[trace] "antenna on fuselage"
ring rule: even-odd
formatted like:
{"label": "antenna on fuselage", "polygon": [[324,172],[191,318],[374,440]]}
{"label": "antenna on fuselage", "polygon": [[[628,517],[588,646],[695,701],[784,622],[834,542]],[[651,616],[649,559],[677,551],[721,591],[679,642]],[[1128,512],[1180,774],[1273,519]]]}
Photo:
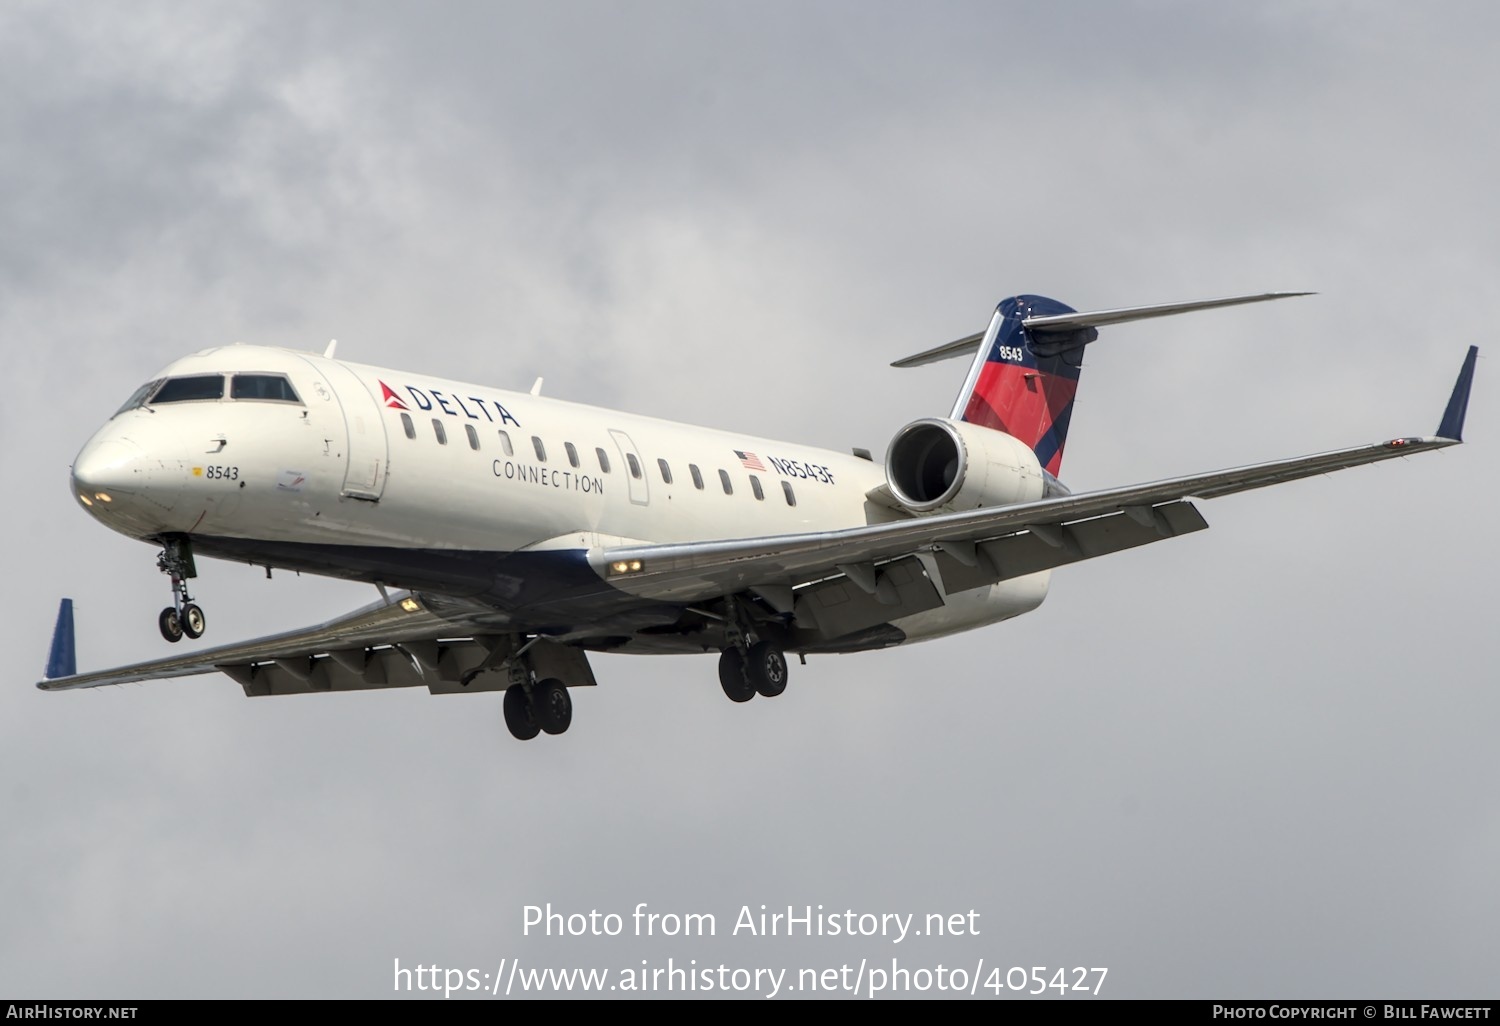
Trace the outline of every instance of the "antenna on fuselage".
{"label": "antenna on fuselage", "polygon": [[543,377],[539,376],[535,381],[530,390],[529,394],[533,396],[540,396],[543,384]]}
{"label": "antenna on fuselage", "polygon": [[331,339],[324,351],[323,356],[327,359],[333,359],[337,344],[337,339]]}

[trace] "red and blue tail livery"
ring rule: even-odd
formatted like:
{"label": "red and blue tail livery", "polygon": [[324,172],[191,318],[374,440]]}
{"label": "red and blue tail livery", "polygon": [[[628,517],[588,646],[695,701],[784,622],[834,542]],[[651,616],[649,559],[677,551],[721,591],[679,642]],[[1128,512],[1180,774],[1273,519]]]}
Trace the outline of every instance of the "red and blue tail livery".
{"label": "red and blue tail livery", "polygon": [[1077,313],[1072,307],[1042,296],[1020,295],[1001,301],[981,349],[983,358],[958,418],[974,425],[1006,432],[1032,448],[1043,468],[1054,476],[1058,474],[1080,376],[1084,347],[1097,338],[1097,330],[1089,325],[1066,325],[1055,331],[1027,327],[1032,319]]}

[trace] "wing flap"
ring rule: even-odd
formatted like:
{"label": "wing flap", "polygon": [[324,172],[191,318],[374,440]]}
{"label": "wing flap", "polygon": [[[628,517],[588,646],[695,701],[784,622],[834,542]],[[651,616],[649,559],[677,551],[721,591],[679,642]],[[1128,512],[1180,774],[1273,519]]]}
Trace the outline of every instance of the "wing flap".
{"label": "wing flap", "polygon": [[970,565],[941,548],[934,556],[945,590],[950,593],[964,591],[1205,529],[1209,526],[1197,509],[1187,501],[1152,507],[1144,523],[1124,512],[1060,527],[1060,538],[1043,538],[1041,532],[1029,531],[977,545],[978,565]]}
{"label": "wing flap", "polygon": [[356,669],[329,654],[310,652],[233,665],[225,664],[216,667],[241,685],[247,697],[261,697],[319,692],[364,690],[431,685],[436,682],[425,677],[419,663],[398,646],[360,651],[361,663]]}
{"label": "wing flap", "polygon": [[929,578],[919,559],[907,557],[870,568],[867,576],[858,572],[819,582],[798,592],[795,609],[798,622],[814,625],[828,638],[842,637],[864,629],[941,606],[944,600]]}

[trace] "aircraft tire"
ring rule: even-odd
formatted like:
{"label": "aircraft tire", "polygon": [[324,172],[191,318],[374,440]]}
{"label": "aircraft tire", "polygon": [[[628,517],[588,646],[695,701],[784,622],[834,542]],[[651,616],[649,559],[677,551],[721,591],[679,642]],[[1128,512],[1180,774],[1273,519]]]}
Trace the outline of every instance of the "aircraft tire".
{"label": "aircraft tire", "polygon": [[771,641],[761,641],[750,647],[746,667],[746,678],[757,693],[765,697],[776,697],[784,692],[788,683],[789,671],[785,655],[781,648]]}
{"label": "aircraft tire", "polygon": [[747,702],[755,696],[756,690],[754,686],[747,678],[744,659],[739,650],[732,647],[722,651],[718,667],[721,686],[726,696],[732,701],[739,703]]}
{"label": "aircraft tire", "polygon": [[201,637],[206,629],[206,618],[202,610],[198,605],[190,603],[185,605],[179,618],[182,631],[189,639],[196,639]]}
{"label": "aircraft tire", "polygon": [[174,607],[167,607],[160,613],[158,621],[160,631],[165,640],[175,643],[181,640],[185,632],[181,619]]}
{"label": "aircraft tire", "polygon": [[507,688],[503,700],[503,708],[505,723],[512,736],[523,741],[536,737],[540,730],[532,703],[523,685],[515,684]]}
{"label": "aircraft tire", "polygon": [[536,721],[547,734],[556,735],[564,733],[570,725],[572,716],[572,704],[568,690],[562,682],[556,679],[547,679],[538,683],[533,690],[532,703]]}

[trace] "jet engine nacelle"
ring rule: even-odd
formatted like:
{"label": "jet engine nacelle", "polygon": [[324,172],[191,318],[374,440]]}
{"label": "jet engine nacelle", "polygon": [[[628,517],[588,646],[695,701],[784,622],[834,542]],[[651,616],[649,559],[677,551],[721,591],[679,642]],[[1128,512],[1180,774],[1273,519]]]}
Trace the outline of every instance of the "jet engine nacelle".
{"label": "jet engine nacelle", "polygon": [[1034,453],[1026,444],[1003,432],[949,419],[928,418],[911,423],[896,433],[887,451],[886,469],[888,488],[903,507],[913,511],[964,510],[1033,501],[1044,497],[1045,476]]}

